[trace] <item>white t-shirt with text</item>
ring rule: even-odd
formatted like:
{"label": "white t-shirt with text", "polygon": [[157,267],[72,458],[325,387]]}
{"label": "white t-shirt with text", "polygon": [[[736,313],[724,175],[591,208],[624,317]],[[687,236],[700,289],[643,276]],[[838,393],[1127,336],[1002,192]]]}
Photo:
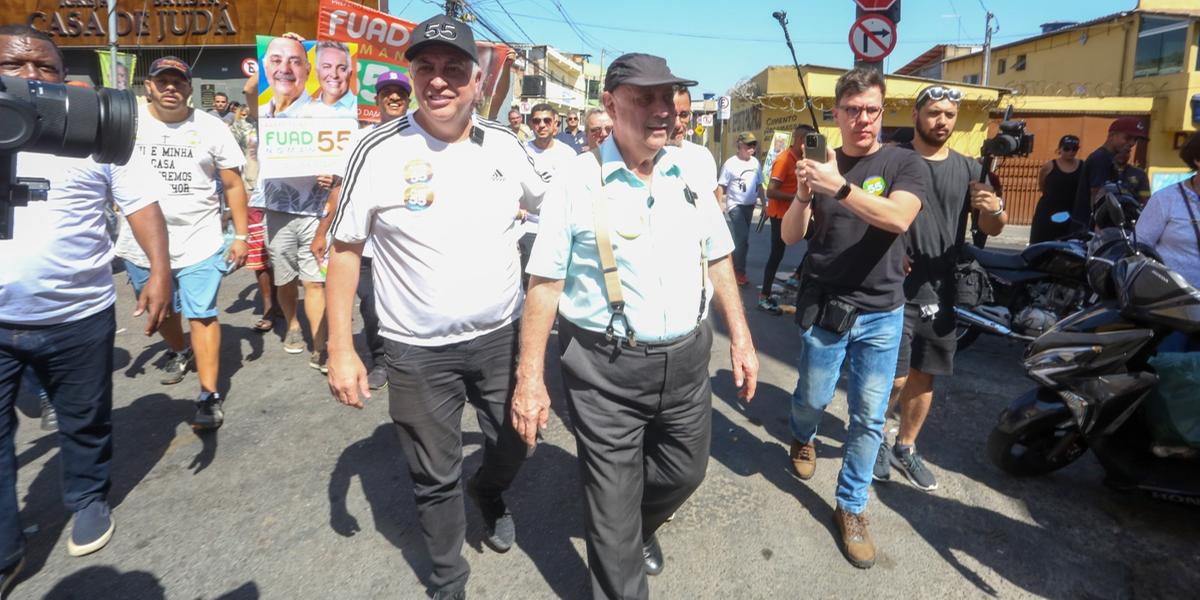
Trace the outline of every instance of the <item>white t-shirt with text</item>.
{"label": "white t-shirt with text", "polygon": [[[228,126],[218,118],[204,112],[193,110],[188,119],[175,123],[165,123],[153,117],[144,106],[139,112],[137,137],[134,158],[146,162],[168,186],[168,194],[159,200],[166,221],[172,270],[196,264],[210,257],[220,249],[224,242],[224,233],[221,227],[219,195],[217,189],[219,170],[245,167],[245,158]],[[133,237],[127,222],[123,219],[117,246],[117,255],[140,266],[148,267],[148,259]]]}

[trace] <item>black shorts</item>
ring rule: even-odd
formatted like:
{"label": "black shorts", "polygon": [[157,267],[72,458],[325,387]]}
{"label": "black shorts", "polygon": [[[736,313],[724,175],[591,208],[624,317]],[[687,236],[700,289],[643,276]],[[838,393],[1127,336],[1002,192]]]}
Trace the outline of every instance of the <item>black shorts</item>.
{"label": "black shorts", "polygon": [[906,377],[910,369],[916,369],[930,375],[953,375],[953,360],[957,343],[956,334],[956,320],[952,309],[941,308],[932,319],[922,319],[920,307],[914,304],[906,304],[903,333],[901,339],[897,363],[897,377]]}

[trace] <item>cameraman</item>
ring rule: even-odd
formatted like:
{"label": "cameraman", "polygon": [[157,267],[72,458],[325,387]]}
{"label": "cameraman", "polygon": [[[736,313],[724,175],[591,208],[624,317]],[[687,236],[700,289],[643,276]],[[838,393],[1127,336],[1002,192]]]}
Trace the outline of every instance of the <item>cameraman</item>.
{"label": "cameraman", "polygon": [[[47,390],[59,418],[64,505],[75,514],[67,547],[70,555],[79,556],[101,549],[114,531],[106,496],[110,485],[113,348],[115,332],[115,296],[111,268],[113,249],[106,229],[103,208],[111,196],[128,219],[139,244],[146,249],[152,267],[134,315],[149,314],[144,334],[152,335],[168,313],[171,290],[165,221],[155,199],[167,195],[159,178],[140,159],[123,166],[99,164],[90,159],[23,153],[17,156],[17,175],[50,180],[48,198],[14,210],[14,239],[0,241],[0,403],[0,591],[12,586],[23,563],[24,548],[16,490],[17,463],[13,446],[17,421],[14,405],[17,385],[25,368],[31,368]],[[64,82],[65,69],[61,52],[47,35],[22,25],[0,25],[0,75],[57,83]]]}
{"label": "cameraman", "polygon": [[804,239],[811,218],[815,218],[815,232],[810,240],[797,307],[797,320],[801,327],[801,345],[798,362],[799,380],[791,401],[791,428],[794,439],[789,453],[794,474],[806,481],[813,476],[816,465],[815,437],[823,414],[833,397],[843,362],[848,356],[853,366],[847,388],[849,422],[836,494],[837,507],[834,516],[846,557],[857,568],[870,568],[875,563],[875,550],[864,515],[904,324],[903,260],[905,252],[903,236],[919,212],[928,187],[929,170],[914,151],[880,144],[879,131],[884,105],[885,81],[879,70],[857,68],[842,75],[836,83],[834,115],[845,143],[823,163],[810,156],[796,162],[797,188],[794,199],[782,221],[781,238],[790,245]]}

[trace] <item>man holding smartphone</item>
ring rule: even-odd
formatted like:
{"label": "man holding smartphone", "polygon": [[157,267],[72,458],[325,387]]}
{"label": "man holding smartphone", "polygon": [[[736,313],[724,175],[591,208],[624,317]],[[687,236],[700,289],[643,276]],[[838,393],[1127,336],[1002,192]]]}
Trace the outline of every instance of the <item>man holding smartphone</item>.
{"label": "man holding smartphone", "polygon": [[912,151],[880,144],[879,136],[886,84],[882,74],[872,69],[853,69],[842,76],[836,84],[834,113],[844,144],[821,162],[811,155],[797,162],[797,192],[782,222],[782,239],[790,245],[804,239],[812,217],[817,228],[809,241],[796,317],[801,329],[798,384],[793,394],[790,423],[794,439],[790,451],[791,465],[798,478],[810,480],[816,468],[815,436],[824,411],[833,399],[842,364],[848,356],[852,365],[847,390],[849,422],[838,483],[834,516],[846,557],[857,568],[870,568],[875,563],[875,551],[864,514],[903,328],[904,234],[917,215],[928,186],[928,169]]}

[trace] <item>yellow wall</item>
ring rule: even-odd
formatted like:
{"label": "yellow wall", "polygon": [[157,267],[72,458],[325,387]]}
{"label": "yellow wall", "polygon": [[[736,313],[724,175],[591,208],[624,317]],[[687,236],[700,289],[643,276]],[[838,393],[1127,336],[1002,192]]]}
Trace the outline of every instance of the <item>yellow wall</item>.
{"label": "yellow wall", "polygon": [[[1133,77],[1139,15],[1133,14],[1081,29],[1031,40],[993,51],[989,85],[1017,90],[1017,96],[1074,96],[1071,100],[1064,99],[1061,111],[1103,112],[1088,106],[1088,101],[1112,96],[1149,98],[1153,102],[1145,114],[1149,114],[1151,139],[1147,144],[1147,164],[1152,167],[1175,167],[1179,162],[1174,144],[1177,134],[1195,132],[1190,106],[1190,97],[1200,92],[1200,74],[1196,70],[1198,48],[1196,42],[1200,29],[1200,22],[1193,21],[1186,36],[1189,46],[1185,56],[1184,72],[1154,77]],[[963,58],[949,60],[945,65],[945,78],[951,81],[961,81],[967,74],[981,74],[982,55],[977,53]],[[1146,10],[1197,9],[1197,0],[1142,0],[1139,7]],[[1026,54],[1027,68],[1023,71],[1012,70],[1016,55]],[[1009,63],[1006,73],[999,74],[996,67],[1002,57]]]}
{"label": "yellow wall", "polygon": [[[761,106],[735,94],[732,103],[731,117],[722,136],[723,150],[711,143],[714,155],[732,156],[736,135],[742,131],[752,131],[761,140],[770,140],[772,131],[791,131],[798,123],[812,124],[808,110],[803,110],[802,92],[794,67],[769,67],[750,80],[752,85],[761,95]],[[956,131],[949,142],[950,147],[968,156],[977,156],[986,134],[990,108],[994,106],[1000,95],[998,90],[974,86],[956,86],[963,90],[965,97],[960,109]],[[832,119],[825,120],[823,112],[832,108],[836,79],[845,71],[825,68],[807,68],[806,82],[813,97],[820,131],[827,137],[829,146],[835,148],[841,144],[840,130]],[[916,95],[930,81],[913,78],[888,76],[883,126],[888,127],[912,127],[912,110]]]}

